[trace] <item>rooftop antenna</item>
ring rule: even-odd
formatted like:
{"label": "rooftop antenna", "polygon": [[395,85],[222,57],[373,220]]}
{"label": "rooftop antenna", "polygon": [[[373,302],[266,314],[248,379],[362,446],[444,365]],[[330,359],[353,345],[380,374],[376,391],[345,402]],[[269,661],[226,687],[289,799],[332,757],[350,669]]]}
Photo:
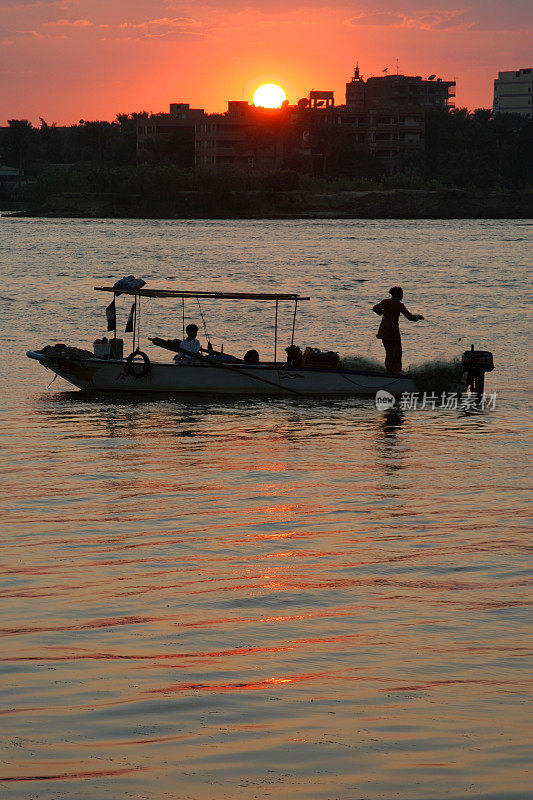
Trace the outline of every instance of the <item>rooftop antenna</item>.
{"label": "rooftop antenna", "polygon": [[398,58],[396,58],[396,73],[398,76],[399,72],[399,65]]}
{"label": "rooftop antenna", "polygon": [[356,80],[360,78],[360,72],[358,62],[357,60],[356,65],[354,72],[354,80]]}

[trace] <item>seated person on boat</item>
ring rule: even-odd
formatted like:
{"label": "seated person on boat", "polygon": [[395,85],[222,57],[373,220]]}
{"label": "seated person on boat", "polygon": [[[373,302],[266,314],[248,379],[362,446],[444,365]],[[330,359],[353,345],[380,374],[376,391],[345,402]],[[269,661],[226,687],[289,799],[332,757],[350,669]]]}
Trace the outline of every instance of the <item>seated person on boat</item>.
{"label": "seated person on boat", "polygon": [[198,327],[194,324],[189,324],[186,328],[187,338],[182,340],[179,344],[179,350],[178,355],[174,357],[174,361],[182,363],[186,361],[195,361],[194,356],[201,356],[201,346],[199,340],[197,339]]}

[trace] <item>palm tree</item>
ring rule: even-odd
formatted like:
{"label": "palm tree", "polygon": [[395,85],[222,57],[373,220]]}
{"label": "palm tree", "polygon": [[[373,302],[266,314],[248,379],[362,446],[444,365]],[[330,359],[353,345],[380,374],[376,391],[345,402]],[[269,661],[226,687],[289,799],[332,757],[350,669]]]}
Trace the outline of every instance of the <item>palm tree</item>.
{"label": "palm tree", "polygon": [[21,182],[24,169],[25,158],[32,128],[31,123],[27,120],[20,120],[12,119],[8,121],[9,128],[11,149],[17,162],[19,171],[18,182],[19,190],[21,187]]}

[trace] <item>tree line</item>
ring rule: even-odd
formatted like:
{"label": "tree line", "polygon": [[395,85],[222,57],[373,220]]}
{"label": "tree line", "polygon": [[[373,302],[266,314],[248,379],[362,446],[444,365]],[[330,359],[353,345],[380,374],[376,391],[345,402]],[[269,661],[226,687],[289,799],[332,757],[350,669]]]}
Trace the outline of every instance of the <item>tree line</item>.
{"label": "tree line", "polygon": [[37,176],[42,169],[52,164],[93,164],[126,165],[135,164],[136,154],[136,125],[139,117],[148,117],[147,112],[135,112],[130,114],[118,113],[114,122],[80,120],[78,124],[59,128],[55,123],[49,124],[41,117],[39,126],[34,126],[27,120],[10,119],[6,128],[0,128],[0,162],[6,165],[16,167],[24,171],[26,177],[31,179]]}
{"label": "tree line", "polygon": [[257,147],[268,146],[273,137],[283,137],[284,168],[267,174],[249,174],[245,168],[214,171],[178,169],[171,148],[154,150],[151,165],[136,167],[136,127],[140,118],[147,118],[147,112],[119,114],[113,122],[80,120],[79,124],[61,128],[42,119],[36,127],[27,120],[9,119],[8,126],[0,129],[0,164],[18,168],[29,193],[37,197],[51,191],[103,191],[133,193],[188,190],[262,189],[276,191],[310,187],[314,176],[314,186],[351,189],[375,185],[411,188],[455,187],[488,190],[526,189],[533,186],[533,120],[510,114],[494,115],[487,109],[429,110],[425,117],[424,150],[401,156],[389,167],[379,162],[366,147],[357,143],[352,132],[339,124],[307,121],[309,150],[316,155],[311,159],[302,155],[301,134],[298,124],[256,134]]}

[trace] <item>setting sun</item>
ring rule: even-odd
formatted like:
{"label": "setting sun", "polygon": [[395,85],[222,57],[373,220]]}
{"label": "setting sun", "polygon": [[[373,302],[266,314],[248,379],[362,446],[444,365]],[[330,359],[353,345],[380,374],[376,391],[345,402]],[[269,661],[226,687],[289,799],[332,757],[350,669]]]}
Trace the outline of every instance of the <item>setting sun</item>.
{"label": "setting sun", "polygon": [[275,84],[264,84],[255,91],[253,98],[253,103],[256,107],[273,108],[280,108],[282,104],[286,99],[285,91],[279,86]]}

